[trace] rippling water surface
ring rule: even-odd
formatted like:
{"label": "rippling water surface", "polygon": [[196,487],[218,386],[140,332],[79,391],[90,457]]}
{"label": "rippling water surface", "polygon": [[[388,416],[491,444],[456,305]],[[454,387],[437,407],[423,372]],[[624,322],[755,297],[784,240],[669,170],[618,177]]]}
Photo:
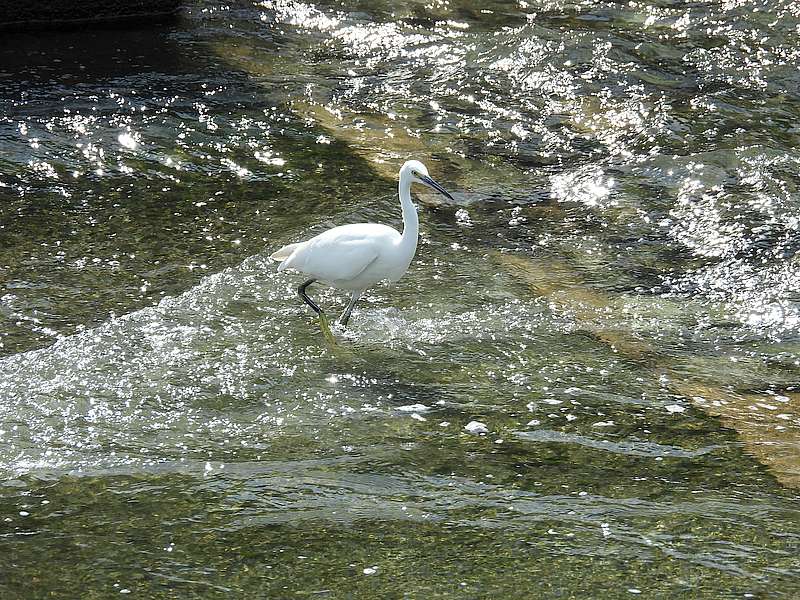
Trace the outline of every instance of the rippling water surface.
{"label": "rippling water surface", "polygon": [[[0,585],[3,598],[77,597],[208,598],[214,597],[501,598],[543,597],[794,598],[800,594],[800,152],[800,9],[793,0],[694,2],[320,2],[191,0],[180,23],[156,29],[8,35],[0,45]],[[294,293],[299,277],[276,273],[266,256],[276,248],[336,224],[368,220],[401,226],[394,178],[400,163],[420,158],[456,198],[451,204],[418,189],[422,234],[417,259],[399,285],[371,289],[333,352]],[[319,291],[322,303],[335,313],[346,299],[333,291]],[[464,429],[474,420],[489,431],[478,436]]]}

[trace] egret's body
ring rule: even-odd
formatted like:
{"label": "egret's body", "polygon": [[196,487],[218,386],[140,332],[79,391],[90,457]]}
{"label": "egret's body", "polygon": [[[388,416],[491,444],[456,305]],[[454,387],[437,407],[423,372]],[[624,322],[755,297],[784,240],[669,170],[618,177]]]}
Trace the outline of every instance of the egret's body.
{"label": "egret's body", "polygon": [[329,230],[299,245],[286,260],[279,265],[279,271],[290,269],[299,271],[333,287],[353,292],[362,291],[383,280],[393,282],[399,280],[406,271],[415,253],[418,235],[407,235],[404,243],[403,236],[393,228],[384,225],[369,223],[343,225]]}
{"label": "egret's body", "polygon": [[407,161],[400,170],[399,191],[404,226],[402,234],[388,226],[370,223],[343,225],[326,231],[306,241],[285,246],[272,255],[272,259],[282,261],[277,270],[282,271],[289,269],[301,272],[311,277],[298,290],[302,298],[324,320],[324,315],[321,310],[306,294],[306,288],[315,281],[351,292],[351,300],[339,320],[343,325],[347,323],[354,305],[366,289],[382,281],[396,282],[405,274],[416,251],[418,236],[418,218],[410,193],[412,183],[417,182],[433,188],[450,197],[448,193],[429,177],[425,166],[417,161]]}

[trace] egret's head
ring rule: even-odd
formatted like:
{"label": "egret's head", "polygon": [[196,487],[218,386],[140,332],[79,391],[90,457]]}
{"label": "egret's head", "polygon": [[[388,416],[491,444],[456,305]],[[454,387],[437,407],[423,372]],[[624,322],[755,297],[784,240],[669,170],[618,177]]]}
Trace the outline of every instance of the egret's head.
{"label": "egret's head", "polygon": [[437,191],[453,201],[453,198],[446,190],[429,176],[428,171],[424,164],[416,160],[410,160],[403,165],[400,171],[400,175],[401,181],[408,178],[413,183],[420,183]]}

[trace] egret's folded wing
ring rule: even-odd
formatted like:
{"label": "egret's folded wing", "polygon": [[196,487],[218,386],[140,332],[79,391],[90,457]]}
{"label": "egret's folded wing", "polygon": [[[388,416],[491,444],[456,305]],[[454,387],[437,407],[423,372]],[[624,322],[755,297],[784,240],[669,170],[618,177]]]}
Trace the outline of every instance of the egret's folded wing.
{"label": "egret's folded wing", "polygon": [[293,268],[313,276],[317,279],[330,282],[351,280],[358,276],[377,258],[379,253],[378,249],[371,240],[358,240],[327,237],[321,237],[310,241],[306,246],[297,250],[291,257],[291,264],[287,264],[287,268]]}

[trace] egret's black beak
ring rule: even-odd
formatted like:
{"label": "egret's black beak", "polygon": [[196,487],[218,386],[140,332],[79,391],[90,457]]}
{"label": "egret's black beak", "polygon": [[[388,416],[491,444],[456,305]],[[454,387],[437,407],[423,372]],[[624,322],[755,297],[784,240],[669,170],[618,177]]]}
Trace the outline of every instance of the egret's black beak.
{"label": "egret's black beak", "polygon": [[431,178],[429,176],[421,175],[417,178],[426,185],[434,189],[439,192],[452,201],[454,201],[454,198],[444,188]]}

